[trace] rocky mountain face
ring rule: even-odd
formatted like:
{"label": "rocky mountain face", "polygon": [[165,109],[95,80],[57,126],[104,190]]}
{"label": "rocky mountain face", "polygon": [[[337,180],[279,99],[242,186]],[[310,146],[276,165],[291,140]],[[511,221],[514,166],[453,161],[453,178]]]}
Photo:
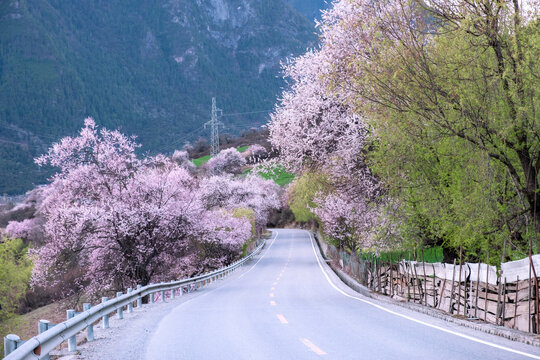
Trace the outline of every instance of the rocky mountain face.
{"label": "rocky mountain face", "polygon": [[308,18],[308,19],[312,21],[315,19],[320,19],[321,10],[328,8],[328,4],[332,0],[286,0],[287,4],[288,3],[298,11]]}
{"label": "rocky mountain face", "polygon": [[93,116],[99,124],[138,136],[144,151],[171,152],[185,142],[206,134],[201,125],[210,118],[211,97],[216,95],[219,107],[229,116],[221,118],[229,132],[237,133],[244,129],[263,124],[284,82],[280,77],[280,62],[290,56],[299,54],[317,42],[313,23],[282,0],[149,0],[8,0],[0,2],[0,193],[20,193],[45,180],[49,173],[31,164],[33,158],[62,136],[73,134],[81,127],[86,116]]}

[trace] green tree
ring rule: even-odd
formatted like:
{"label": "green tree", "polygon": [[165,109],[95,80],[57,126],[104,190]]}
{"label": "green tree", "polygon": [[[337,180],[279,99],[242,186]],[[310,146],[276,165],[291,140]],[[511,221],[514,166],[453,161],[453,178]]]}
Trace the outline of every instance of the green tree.
{"label": "green tree", "polygon": [[4,335],[19,307],[22,299],[25,295],[29,287],[29,282],[32,270],[32,263],[27,255],[28,248],[21,239],[10,239],[6,238],[0,245],[0,303],[1,307],[0,312],[0,332]]}
{"label": "green tree", "polygon": [[[540,26],[537,13],[524,11],[517,0],[469,2],[435,0],[428,3],[407,0],[372,2],[358,0],[354,8],[359,14],[333,26],[345,28],[351,36],[358,36],[351,49],[341,51],[333,81],[336,88],[346,88],[357,107],[371,122],[380,141],[375,159],[378,174],[397,197],[392,208],[405,235],[426,242],[441,242],[455,247],[470,246],[472,254],[492,247],[507,259],[509,247],[520,253],[529,247],[529,242],[540,230],[540,206],[538,178],[540,169]],[[328,38],[335,34],[330,27]]]}
{"label": "green tree", "polygon": [[317,206],[314,201],[316,195],[321,192],[327,192],[329,187],[328,175],[322,173],[306,172],[292,183],[288,191],[288,204],[297,222],[308,222],[316,219],[316,217],[311,210]]}

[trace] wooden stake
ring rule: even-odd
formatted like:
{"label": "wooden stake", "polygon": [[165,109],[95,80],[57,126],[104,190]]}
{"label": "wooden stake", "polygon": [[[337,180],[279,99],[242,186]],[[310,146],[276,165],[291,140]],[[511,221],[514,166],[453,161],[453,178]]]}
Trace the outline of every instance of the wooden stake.
{"label": "wooden stake", "polygon": [[451,292],[450,303],[448,312],[451,314],[453,313],[452,306],[452,304],[454,296],[454,291],[455,283],[454,285],[455,279],[455,271],[456,259],[454,259],[453,264],[453,272],[452,281]]}
{"label": "wooden stake", "polygon": [[443,280],[443,284],[440,297],[439,300],[437,308],[440,308],[440,306],[442,303],[442,298],[444,294],[445,287],[446,281],[446,276]]}
{"label": "wooden stake", "polygon": [[531,306],[532,288],[531,276],[531,272],[532,262],[529,262],[529,268],[528,295],[528,331],[530,334],[531,330],[531,309],[530,311]]}
{"label": "wooden stake", "polygon": [[503,290],[502,294],[503,298],[501,314],[501,325],[504,326],[505,317],[506,309],[506,291],[507,283],[506,276],[504,279]]}
{"label": "wooden stake", "polygon": [[480,274],[480,270],[481,266],[480,265],[480,260],[478,264],[477,277],[476,285],[475,302],[475,318],[477,318],[478,300]]}
{"label": "wooden stake", "polygon": [[529,258],[532,270],[534,276],[535,286],[535,308],[536,328],[536,333],[540,332],[539,326],[540,324],[540,320],[538,312],[539,299],[539,295],[538,290],[539,290],[538,279],[532,259],[531,253],[529,253]]}
{"label": "wooden stake", "polygon": [[502,315],[502,312],[500,308],[501,293],[502,287],[502,279],[501,277],[502,273],[499,269],[497,282],[498,284],[498,292],[497,301],[496,320],[496,325],[499,325],[499,315]]}
{"label": "wooden stake", "polygon": [[[407,292],[408,300],[409,302],[411,297],[410,292],[410,285],[409,272],[409,268],[407,265],[406,274]],[[407,264],[406,261],[405,264]]]}
{"label": "wooden stake", "polygon": [[460,309],[461,291],[461,284],[462,276],[461,278],[462,272],[462,248],[460,245],[460,258],[459,273],[458,290],[458,294],[457,311],[457,315],[461,314],[460,313]]}
{"label": "wooden stake", "polygon": [[416,302],[416,289],[417,283],[416,285],[417,280],[413,271],[412,263],[410,261],[410,266],[411,276],[413,283],[413,293],[414,299],[413,297],[413,302]]}
{"label": "wooden stake", "polygon": [[435,269],[433,264],[432,263],[433,275],[432,285],[433,290],[432,291],[433,303],[433,307],[435,308],[437,304],[436,301],[436,284],[435,280],[436,278],[435,273]]}
{"label": "wooden stake", "polygon": [[486,323],[487,312],[488,308],[487,303],[487,298],[489,283],[489,251],[487,255],[487,259],[486,278],[485,294],[484,311],[484,320]]}
{"label": "wooden stake", "polygon": [[421,251],[422,257],[423,272],[424,284],[424,305],[427,306],[427,285],[425,268],[424,251],[422,247],[422,253]]}
{"label": "wooden stake", "polygon": [[519,275],[517,276],[516,287],[515,298],[514,311],[513,328],[515,329],[516,326],[517,310],[518,295],[519,289]]}
{"label": "wooden stake", "polygon": [[393,266],[392,255],[390,252],[390,295],[392,298],[393,294]]}

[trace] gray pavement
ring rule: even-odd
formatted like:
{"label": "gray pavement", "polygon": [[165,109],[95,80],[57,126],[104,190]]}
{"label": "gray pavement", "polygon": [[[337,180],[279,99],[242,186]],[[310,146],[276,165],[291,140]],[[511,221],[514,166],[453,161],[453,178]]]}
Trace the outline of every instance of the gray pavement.
{"label": "gray pavement", "polygon": [[206,289],[188,301],[181,301],[162,317],[146,339],[142,339],[145,359],[312,359],[322,357],[333,359],[513,359],[540,358],[540,348],[518,343],[463,327],[397,306],[364,297],[347,287],[316,255],[318,250],[307,230],[274,230],[274,235],[260,255],[233,276]]}

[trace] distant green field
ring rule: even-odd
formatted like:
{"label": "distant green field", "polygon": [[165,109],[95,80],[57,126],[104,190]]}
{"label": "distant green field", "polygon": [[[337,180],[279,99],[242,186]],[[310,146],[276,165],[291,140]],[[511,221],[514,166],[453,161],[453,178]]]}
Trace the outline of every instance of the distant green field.
{"label": "distant green field", "polygon": [[203,164],[207,162],[210,158],[210,155],[207,155],[202,157],[190,160],[198,167],[199,167]]}

